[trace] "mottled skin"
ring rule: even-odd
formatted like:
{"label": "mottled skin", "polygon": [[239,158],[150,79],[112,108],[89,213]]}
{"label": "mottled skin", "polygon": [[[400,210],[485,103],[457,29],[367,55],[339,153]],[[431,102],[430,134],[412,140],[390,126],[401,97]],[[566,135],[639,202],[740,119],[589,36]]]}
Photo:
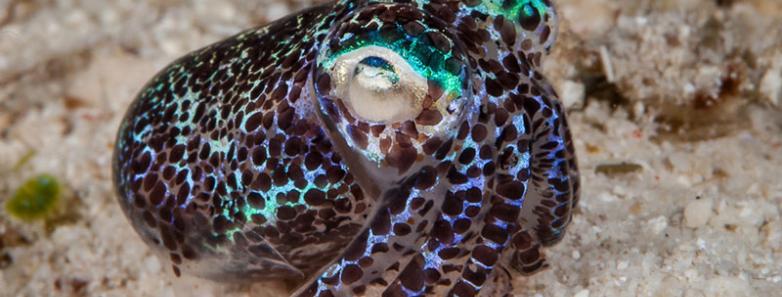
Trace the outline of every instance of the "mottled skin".
{"label": "mottled skin", "polygon": [[[183,57],[163,70],[142,90],[120,126],[115,155],[115,181],[123,209],[145,241],[171,260],[176,275],[183,271],[207,278],[230,281],[294,280],[302,284],[293,296],[359,296],[371,283],[383,286],[385,296],[502,296],[510,293],[511,270],[528,275],[546,266],[542,249],[561,240],[578,199],[579,180],[565,113],[553,90],[537,70],[542,56],[554,43],[557,20],[552,4],[547,0],[391,1],[345,0],[318,6],[260,28],[247,31]],[[428,81],[420,113],[407,119],[381,123],[362,119],[337,92],[331,63],[345,53],[366,49],[369,44],[394,50]]]}

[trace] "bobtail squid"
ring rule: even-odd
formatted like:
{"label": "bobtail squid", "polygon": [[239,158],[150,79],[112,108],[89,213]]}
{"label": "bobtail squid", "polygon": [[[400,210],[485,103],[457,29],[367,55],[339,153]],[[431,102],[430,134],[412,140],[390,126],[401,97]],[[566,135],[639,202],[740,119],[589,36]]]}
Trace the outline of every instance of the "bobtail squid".
{"label": "bobtail squid", "polygon": [[121,206],[137,232],[156,251],[170,260],[174,274],[187,273],[216,280],[235,281],[285,280],[300,283],[293,296],[351,296],[364,294],[369,286],[380,287],[384,296],[500,296],[510,293],[512,273],[530,274],[546,266],[542,249],[561,240],[578,199],[579,177],[565,112],[554,91],[537,69],[556,38],[558,15],[549,0],[420,0],[402,1],[340,0],[310,8],[262,27],[245,31],[180,58],[156,75],[138,95],[121,124],[115,149],[114,178]]}

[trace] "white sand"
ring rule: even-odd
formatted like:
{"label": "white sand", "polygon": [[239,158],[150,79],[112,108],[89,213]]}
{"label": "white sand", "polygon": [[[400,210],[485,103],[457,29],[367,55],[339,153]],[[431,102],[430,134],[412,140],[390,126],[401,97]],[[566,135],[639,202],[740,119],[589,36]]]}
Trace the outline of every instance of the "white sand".
{"label": "white sand", "polygon": [[[558,2],[565,21],[560,41],[546,65],[546,72],[567,103],[583,174],[583,191],[580,207],[564,241],[547,253],[551,268],[539,274],[515,280],[518,296],[778,296],[782,290],[782,145],[782,34],[777,34],[782,16],[782,4],[776,0],[736,0],[731,8],[716,8],[712,0],[646,1],[571,0]],[[268,1],[127,0],[37,1],[0,0],[0,203],[27,178],[41,172],[56,175],[73,193],[68,209],[74,219],[48,231],[42,224],[21,224],[0,210],[0,296],[173,296],[176,289],[185,295],[270,296],[285,290],[261,284],[250,287],[223,286],[195,280],[171,280],[169,267],[153,256],[131,228],[118,207],[110,179],[111,150],[119,120],[137,91],[157,70],[184,53],[307,5]],[[19,171],[12,168],[29,150],[36,153]],[[612,171],[620,163],[633,164],[625,174]],[[599,87],[600,77],[607,77],[609,87]],[[610,98],[622,97],[612,107]]]}

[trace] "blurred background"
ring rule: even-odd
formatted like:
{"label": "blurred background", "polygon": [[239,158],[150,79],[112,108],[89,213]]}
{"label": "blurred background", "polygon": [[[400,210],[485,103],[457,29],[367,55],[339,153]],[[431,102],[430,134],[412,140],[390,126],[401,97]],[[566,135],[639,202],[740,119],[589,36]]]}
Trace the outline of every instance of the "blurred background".
{"label": "blurred background", "polygon": [[[782,290],[782,56],[782,0],[563,0],[555,2],[563,19],[558,42],[543,68],[568,108],[582,172],[583,191],[580,207],[564,241],[547,252],[551,268],[534,276],[515,279],[517,296],[778,296]],[[0,0],[0,204],[0,296],[172,296],[217,295],[224,296],[285,296],[285,286],[262,284],[238,286],[195,282],[197,290],[183,291],[181,281],[171,279],[168,266],[149,252],[120,212],[111,182],[111,153],[120,119],[142,84],[175,58],[248,28],[259,26],[313,4],[309,1],[219,0]]]}

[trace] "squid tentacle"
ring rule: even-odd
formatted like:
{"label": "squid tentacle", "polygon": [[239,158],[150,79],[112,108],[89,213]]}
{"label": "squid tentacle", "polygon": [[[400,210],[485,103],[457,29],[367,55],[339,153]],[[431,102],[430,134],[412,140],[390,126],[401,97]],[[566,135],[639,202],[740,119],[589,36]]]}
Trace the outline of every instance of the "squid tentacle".
{"label": "squid tentacle", "polygon": [[[449,286],[457,282],[468,255],[476,244],[476,235],[483,228],[482,219],[489,210],[485,205],[489,197],[489,193],[485,191],[491,177],[491,170],[485,170],[493,167],[494,151],[480,144],[494,138],[493,131],[481,124],[479,118],[483,117],[476,108],[475,115],[464,123],[457,136],[454,147],[461,148],[461,151],[454,151],[444,157],[441,164],[450,164],[447,177],[451,185],[440,208],[440,213],[426,242],[422,247],[419,261],[412,261],[384,293],[385,296],[443,296],[436,288],[439,285]],[[419,278],[423,281],[411,281]]]}
{"label": "squid tentacle", "polygon": [[491,197],[487,207],[488,212],[483,225],[477,245],[472,251],[467,264],[462,271],[462,277],[449,292],[449,296],[473,296],[477,295],[494,271],[494,266],[498,263],[510,241],[510,236],[519,229],[518,218],[525,199],[530,173],[529,156],[530,152],[528,126],[528,117],[522,109],[512,109],[506,102],[513,100],[510,96],[498,102],[499,112],[496,108],[492,118],[497,127],[498,135],[495,141],[494,147],[497,151],[496,168],[491,189]]}
{"label": "squid tentacle", "polygon": [[438,178],[436,167],[424,166],[415,174],[404,180],[399,187],[385,193],[379,209],[364,228],[338,259],[321,271],[315,279],[306,284],[292,296],[348,296],[364,293],[365,285],[383,277],[385,272],[401,259],[408,259],[415,255],[424,238],[425,230],[431,228],[438,213],[433,207],[447,185],[443,183],[437,184]]}
{"label": "squid tentacle", "polygon": [[[572,143],[564,118],[563,109],[555,94],[546,84],[541,88],[534,88],[528,96],[524,98],[526,109],[532,113],[532,123],[533,137],[531,162],[532,166],[532,181],[525,206],[522,210],[522,230],[515,234],[513,239],[514,253],[512,265],[518,271],[527,274],[532,273],[546,266],[544,256],[540,250],[541,247],[553,245],[561,239],[572,215],[573,204],[577,196],[577,189],[579,180],[575,160],[572,153]],[[538,86],[545,83],[537,81]]]}
{"label": "squid tentacle", "polygon": [[493,271],[489,278],[489,280],[481,291],[478,296],[481,297],[512,297],[513,285],[512,283],[513,277],[509,270],[503,265],[498,265]]}

